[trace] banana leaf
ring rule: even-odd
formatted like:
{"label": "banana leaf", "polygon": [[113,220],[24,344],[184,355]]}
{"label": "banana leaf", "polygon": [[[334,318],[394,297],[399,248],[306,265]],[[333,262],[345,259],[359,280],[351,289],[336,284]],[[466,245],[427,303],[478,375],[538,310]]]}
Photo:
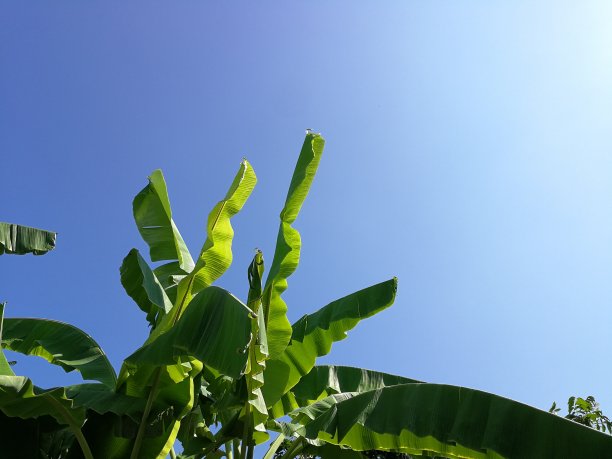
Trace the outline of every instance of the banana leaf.
{"label": "banana leaf", "polygon": [[280,224],[273,261],[266,282],[262,299],[264,310],[270,357],[277,357],[282,353],[289,343],[292,332],[291,326],[286,314],[287,306],[281,296],[288,286],[287,279],[296,269],[299,262],[301,246],[301,238],[299,232],[291,226],[296,218],[309,191],[322,155],[325,141],[321,135],[308,132],[306,136],[293,175],[284,207],[280,215]]}
{"label": "banana leaf", "polygon": [[51,363],[60,366],[67,372],[77,370],[85,380],[96,380],[111,388],[115,388],[116,378],[115,371],[104,353],[97,343],[88,335],[78,328],[66,323],[45,319],[21,318],[4,318],[2,334],[2,346],[6,349],[24,354],[42,357]]}
{"label": "banana leaf", "polygon": [[[278,358],[268,360],[264,376],[266,383],[263,389],[264,397],[269,408],[275,403],[306,375],[314,366],[317,358],[329,353],[333,342],[342,340],[347,337],[347,332],[356,326],[362,320],[369,317],[390,306],[394,301],[397,288],[397,279],[394,278],[359,291],[328,304],[313,314],[305,315],[292,326],[293,331],[290,344]],[[277,411],[273,410],[276,418]]]}
{"label": "banana leaf", "polygon": [[227,270],[231,263],[233,255],[231,249],[234,234],[230,219],[240,211],[253,190],[257,180],[256,176],[252,167],[245,158],[241,163],[240,167],[224,199],[217,203],[209,215],[207,221],[207,237],[194,267],[188,275],[182,276],[180,271],[170,276],[174,281],[180,278],[175,292],[170,293],[175,297],[175,307],[159,321],[159,326],[150,334],[147,344],[172,327],[185,311],[193,295],[210,285]]}
{"label": "banana leaf", "polygon": [[612,437],[576,423],[506,398],[476,390],[448,385],[422,383],[397,385],[361,393],[345,393],[332,395],[312,405],[300,409],[291,414],[294,424],[299,424],[294,433],[310,439],[346,446],[356,450],[379,450],[398,451],[413,454],[434,453],[445,457],[496,458],[518,458],[567,457],[610,458],[612,453]]}
{"label": "banana leaf", "polygon": [[149,178],[149,184],[138,193],[133,202],[133,214],[139,231],[144,240],[149,245],[151,261],[177,260],[181,269],[188,272],[193,268],[194,264],[190,254],[172,218],[172,214],[165,181],[161,170],[155,170]]}
{"label": "banana leaf", "polygon": [[132,249],[124,259],[120,269],[121,282],[126,292],[136,303],[142,311],[146,313],[147,320],[152,327],[156,325],[156,320],[159,314],[163,315],[169,312],[173,306],[164,289],[154,273],[140,254],[137,249]]}
{"label": "banana leaf", "polygon": [[42,255],[55,248],[56,240],[56,233],[26,226],[2,222],[0,222],[0,255],[5,254],[14,254],[21,255],[31,253],[35,255]]}
{"label": "banana leaf", "polygon": [[291,389],[272,410],[273,417],[278,418],[296,409],[307,406],[330,395],[346,392],[355,392],[359,393],[390,386],[411,383],[419,383],[420,381],[381,372],[346,366],[322,365],[316,366]]}
{"label": "banana leaf", "polygon": [[257,182],[257,178],[253,168],[247,160],[243,159],[239,169],[224,199],[217,203],[209,215],[207,221],[207,238],[202,248],[193,271],[194,281],[192,290],[194,294],[211,285],[228,269],[232,262],[233,257],[232,250],[232,244],[234,233],[231,223],[231,218],[239,212],[247,201]]}
{"label": "banana leaf", "polygon": [[214,286],[202,291],[194,297],[185,313],[174,327],[150,343],[142,347],[126,359],[125,364],[134,371],[141,365],[150,365],[159,366],[176,364],[179,358],[194,357],[220,372],[237,379],[245,368],[247,357],[247,348],[250,338],[250,310],[229,292]]}

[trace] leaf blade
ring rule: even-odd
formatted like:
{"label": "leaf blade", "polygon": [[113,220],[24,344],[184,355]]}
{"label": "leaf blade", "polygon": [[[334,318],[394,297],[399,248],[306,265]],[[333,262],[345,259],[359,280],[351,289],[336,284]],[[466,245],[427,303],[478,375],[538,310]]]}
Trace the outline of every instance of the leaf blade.
{"label": "leaf blade", "polygon": [[302,425],[296,432],[309,438],[347,446],[357,450],[392,450],[416,454],[431,452],[450,457],[496,458],[505,457],[537,458],[544,457],[605,457],[612,449],[612,437],[524,404],[492,394],[462,387],[423,383],[392,386],[359,394],[353,393],[336,394],[295,412],[293,421]]}
{"label": "leaf blade", "polygon": [[185,243],[172,218],[172,214],[165,181],[162,171],[157,169],[149,177],[149,183],[136,196],[133,201],[133,213],[139,232],[149,247],[151,261],[178,260],[181,269],[190,272],[194,264]]}
{"label": "leaf blade", "polygon": [[282,293],[288,288],[287,279],[296,269],[299,262],[301,245],[301,238],[299,232],[290,225],[295,221],[309,191],[318,167],[323,152],[325,141],[321,135],[308,132],[306,136],[293,175],[284,207],[280,215],[281,222],[278,233],[276,247],[273,260],[264,290],[263,301],[270,356],[274,357],[280,355],[287,346],[291,337],[291,325],[287,318],[287,305],[281,297]]}
{"label": "leaf blade", "polygon": [[58,365],[68,372],[74,370],[79,371],[84,379],[97,380],[111,388],[115,388],[116,378],[115,371],[100,346],[87,334],[78,328],[66,323],[45,319],[21,318],[4,318],[2,342],[4,348],[27,355],[33,355],[41,357],[53,364]]}
{"label": "leaf blade", "polygon": [[268,360],[264,376],[267,384],[264,388],[264,396],[268,406],[273,405],[296,384],[304,376],[309,373],[314,366],[317,358],[329,353],[333,343],[343,339],[347,336],[347,332],[356,326],[360,321],[373,315],[389,307],[394,301],[397,289],[397,279],[394,278],[358,291],[330,303],[312,314],[306,315],[293,324],[291,343],[278,358]]}
{"label": "leaf blade", "polygon": [[35,255],[41,255],[46,253],[55,248],[57,233],[30,227],[22,225],[0,222],[0,255],[5,254],[12,254],[21,255],[31,253]]}

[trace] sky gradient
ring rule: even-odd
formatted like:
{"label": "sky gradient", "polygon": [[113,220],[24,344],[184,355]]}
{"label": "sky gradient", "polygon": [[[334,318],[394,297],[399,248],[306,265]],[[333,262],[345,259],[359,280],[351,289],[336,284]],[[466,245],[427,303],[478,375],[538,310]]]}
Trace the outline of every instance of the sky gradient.
{"label": "sky gradient", "polygon": [[[260,182],[242,212],[235,219],[234,264],[218,284],[246,300],[246,270],[256,246],[271,264],[280,213],[306,127],[321,132],[328,141],[313,188],[295,226],[302,234],[302,259],[285,295],[291,321],[355,290],[398,276],[400,286],[394,307],[362,323],[322,361],[371,368],[430,382],[454,384],[485,390],[546,409],[555,401],[563,406],[569,395],[594,395],[609,416],[612,411],[610,336],[612,317],[612,38],[610,3],[602,1],[398,2],[216,2],[24,2],[0,1],[0,144],[3,196],[0,220],[58,231],[57,250],[44,257],[1,257],[1,300],[8,301],[7,316],[36,316],[68,321],[94,336],[116,367],[148,336],[144,315],[120,287],[119,265],[132,246],[146,251],[131,217],[131,201],[154,169],[161,168],[166,176],[175,221],[193,253],[203,244],[206,215],[224,194],[244,156],[253,164]],[[44,387],[78,381],[79,377],[20,356],[14,369]]]}

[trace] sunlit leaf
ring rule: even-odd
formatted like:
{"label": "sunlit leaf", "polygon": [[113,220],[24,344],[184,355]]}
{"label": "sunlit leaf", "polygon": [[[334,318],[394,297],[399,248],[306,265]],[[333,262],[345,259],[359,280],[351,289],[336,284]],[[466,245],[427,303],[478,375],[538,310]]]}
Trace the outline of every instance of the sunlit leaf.
{"label": "sunlit leaf", "polygon": [[5,318],[3,327],[2,344],[5,349],[24,354],[42,357],[52,364],[59,365],[67,372],[75,370],[81,373],[83,378],[87,380],[96,380],[111,388],[115,388],[116,378],[115,371],[100,347],[91,337],[81,330],[69,324],[46,319],[20,318]]}
{"label": "sunlit leaf", "polygon": [[295,220],[310,189],[322,155],[325,141],[321,135],[308,132],[306,136],[293,175],[284,207],[280,215],[280,224],[273,261],[266,282],[263,297],[263,303],[270,356],[275,357],[280,355],[288,345],[292,332],[291,325],[287,318],[287,306],[281,296],[288,286],[287,279],[296,269],[299,262],[301,246],[301,238],[299,232],[291,226]]}
{"label": "sunlit leaf", "polygon": [[508,399],[476,390],[453,386],[423,383],[396,385],[362,393],[346,393],[333,395],[293,413],[294,423],[301,424],[296,433],[305,437],[347,446],[357,450],[396,450],[413,454],[431,452],[448,457],[490,458],[594,457],[607,458],[612,450],[612,437],[554,415]]}
{"label": "sunlit leaf", "polygon": [[330,352],[332,344],[345,338],[348,332],[362,320],[369,317],[390,306],[394,301],[397,288],[397,279],[394,278],[359,291],[335,301],[329,304],[312,314],[305,315],[294,324],[292,328],[293,332],[290,344],[279,357],[268,360],[264,375],[266,382],[263,392],[268,406],[272,406],[277,401],[306,374],[314,367],[316,359]]}

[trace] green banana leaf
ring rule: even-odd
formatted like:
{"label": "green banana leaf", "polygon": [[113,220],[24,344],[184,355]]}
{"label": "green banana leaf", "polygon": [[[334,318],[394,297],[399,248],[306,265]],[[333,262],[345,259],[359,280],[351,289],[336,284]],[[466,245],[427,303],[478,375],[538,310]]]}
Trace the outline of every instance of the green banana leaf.
{"label": "green banana leaf", "polygon": [[217,203],[209,215],[207,221],[207,238],[203,246],[193,271],[194,281],[192,292],[194,294],[211,285],[228,269],[232,262],[232,244],[234,233],[231,223],[231,218],[241,210],[255,187],[257,180],[254,170],[247,160],[243,159],[239,169],[224,199]]}
{"label": "green banana leaf", "polygon": [[253,169],[249,163],[244,159],[224,199],[217,203],[209,215],[207,221],[207,238],[201,250],[195,266],[188,276],[182,276],[179,271],[172,276],[173,280],[181,277],[176,290],[175,299],[175,306],[160,322],[158,327],[154,329],[146,343],[149,343],[173,326],[185,311],[193,295],[210,285],[227,270],[232,261],[232,252],[231,248],[234,234],[230,219],[240,211],[253,190],[257,180]]}
{"label": "green banana leaf", "polygon": [[293,387],[281,400],[280,405],[274,407],[273,416],[278,418],[296,409],[307,406],[330,395],[346,392],[355,392],[359,393],[390,386],[411,383],[419,383],[419,381],[399,376],[376,371],[344,366],[324,365],[316,366]]}
{"label": "green banana leaf", "polygon": [[5,254],[14,254],[21,255],[29,253],[36,255],[42,255],[55,248],[56,240],[56,233],[52,232],[25,226],[3,222],[0,222],[0,255]]}
{"label": "green banana leaf", "polygon": [[[329,353],[333,342],[342,340],[347,337],[347,332],[356,326],[358,322],[375,314],[391,305],[394,301],[397,288],[397,278],[389,280],[364,289],[328,304],[313,314],[305,315],[293,325],[291,343],[278,358],[268,360],[264,376],[266,383],[262,391],[268,407],[275,403],[306,375],[314,366],[317,358]],[[278,409],[273,409],[273,413],[277,418]]]}
{"label": "green banana leaf", "polygon": [[144,240],[149,245],[151,261],[177,260],[181,269],[188,272],[193,268],[194,264],[190,254],[172,218],[172,214],[165,181],[161,170],[155,170],[149,178],[149,184],[138,193],[133,202],[133,214],[139,231]]}
{"label": "green banana leaf", "polygon": [[494,458],[525,458],[561,457],[610,458],[612,453],[612,437],[595,430],[506,398],[476,390],[448,385],[422,383],[397,385],[361,393],[346,393],[333,395],[291,414],[294,424],[300,424],[294,432],[309,439],[347,446],[356,450],[393,450],[413,454],[434,453],[447,457]]}
{"label": "green banana leaf", "polygon": [[245,367],[247,358],[247,348],[250,338],[250,310],[236,298],[227,291],[217,287],[209,287],[195,296],[186,311],[173,328],[150,343],[142,347],[125,360],[126,365],[135,369],[140,365],[151,365],[158,366],[175,364],[180,357],[194,357],[220,372],[234,378],[238,378]]}
{"label": "green banana leaf", "polygon": [[126,292],[136,303],[142,311],[146,313],[147,320],[153,328],[155,325],[158,314],[165,314],[169,312],[173,306],[164,289],[154,273],[140,254],[137,249],[132,249],[124,259],[120,269],[121,282]]}
{"label": "green banana leaf", "polygon": [[[66,394],[72,398],[75,407],[86,407],[88,411],[87,422],[83,429],[83,433],[93,452],[95,457],[118,459],[126,459],[130,457],[147,402],[147,397],[136,397],[108,390],[99,384],[84,384],[66,387]],[[183,415],[192,409],[194,398],[193,381],[188,377],[177,384],[165,379],[161,384],[162,388],[152,402],[152,408],[144,424],[143,439],[139,457],[154,458],[165,458],[170,447],[174,442]],[[81,456],[75,455],[70,458]]]}
{"label": "green banana leaf", "polygon": [[42,357],[52,364],[58,365],[68,372],[76,370],[87,380],[96,380],[111,388],[115,388],[116,378],[115,371],[104,353],[97,343],[91,337],[81,330],[69,324],[46,319],[20,318],[6,318],[3,323],[2,338],[2,346],[6,349],[24,354]]}
{"label": "green banana leaf", "polygon": [[280,215],[280,224],[273,261],[267,278],[263,295],[263,302],[270,357],[277,357],[282,353],[289,343],[292,332],[291,325],[287,318],[287,306],[281,296],[288,286],[287,279],[296,269],[299,262],[301,245],[301,238],[299,232],[291,226],[295,220],[310,189],[323,152],[325,141],[321,135],[308,132],[304,141],[290,185],[284,208]]}
{"label": "green banana leaf", "polygon": [[71,400],[66,397],[64,388],[56,388],[49,390],[42,390],[35,387],[30,379],[22,376],[0,376],[0,410],[8,416],[26,419],[37,418],[41,416],[51,416],[60,424],[75,424],[79,426],[85,421],[85,409],[74,409]]}

